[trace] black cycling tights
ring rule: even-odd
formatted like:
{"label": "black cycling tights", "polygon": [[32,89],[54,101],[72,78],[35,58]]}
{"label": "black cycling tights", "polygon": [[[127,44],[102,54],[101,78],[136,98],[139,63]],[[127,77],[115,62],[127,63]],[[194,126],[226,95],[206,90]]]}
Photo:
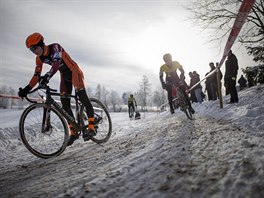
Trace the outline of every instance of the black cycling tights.
{"label": "black cycling tights", "polygon": [[77,95],[79,99],[84,106],[86,110],[88,118],[93,118],[94,116],[94,112],[93,107],[89,99],[85,90],[84,89],[82,90],[77,91]]}
{"label": "black cycling tights", "polygon": [[[87,95],[85,90],[80,90],[76,92],[79,99],[84,106],[86,110],[88,118],[93,118],[94,116],[94,111],[91,103]],[[62,97],[61,95],[61,101],[63,109],[70,115],[74,118],[70,103],[71,98],[66,96],[67,95],[63,95]]]}

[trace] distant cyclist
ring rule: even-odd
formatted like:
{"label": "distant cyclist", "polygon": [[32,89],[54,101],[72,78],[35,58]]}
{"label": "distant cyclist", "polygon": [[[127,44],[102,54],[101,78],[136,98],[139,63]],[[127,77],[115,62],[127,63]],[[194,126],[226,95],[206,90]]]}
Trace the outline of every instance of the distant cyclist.
{"label": "distant cyclist", "polygon": [[129,116],[131,119],[133,115],[132,112],[135,112],[135,107],[137,107],[137,104],[135,98],[134,99],[133,94],[130,94],[129,98],[128,96],[128,104]]}
{"label": "distant cyclist", "polygon": [[[164,63],[160,68],[160,75],[159,73],[161,83],[164,90],[165,89],[166,89],[168,94],[168,99],[170,107],[171,114],[175,113],[174,112],[174,110],[172,102],[173,98],[172,97],[172,86],[174,85],[180,88],[182,91],[187,101],[190,108],[191,113],[195,113],[194,109],[192,108],[190,100],[187,93],[186,92],[187,87],[185,82],[184,79],[184,71],[182,65],[180,65],[180,63],[176,61],[172,61],[172,56],[168,53],[163,56]],[[180,77],[178,76],[177,71],[178,70],[181,72]],[[166,76],[165,80],[164,82],[163,75],[165,72]]]}
{"label": "distant cyclist", "polygon": [[[61,45],[56,43],[48,45],[44,45],[44,37],[39,33],[33,33],[27,37],[26,42],[26,47],[30,49],[36,56],[36,65],[34,74],[30,81],[28,85],[23,88],[24,89],[20,88],[18,94],[21,97],[25,97],[28,93],[38,82],[43,85],[47,84],[57,71],[59,71],[61,78],[60,85],[61,101],[63,109],[70,115],[74,118],[72,110],[71,111],[70,97],[72,90],[72,84],[74,87],[76,92],[79,99],[82,103],[85,106],[88,118],[88,129],[83,135],[84,140],[86,140],[90,137],[96,135],[94,127],[94,113],[93,108],[87,95],[84,84],[84,78],[83,73],[77,64],[76,64],[62,47]],[[70,130],[70,134],[69,138],[68,145],[71,145],[78,138],[78,134],[73,129],[71,125],[69,125]],[[41,76],[43,62],[51,66],[50,70],[43,76]]]}

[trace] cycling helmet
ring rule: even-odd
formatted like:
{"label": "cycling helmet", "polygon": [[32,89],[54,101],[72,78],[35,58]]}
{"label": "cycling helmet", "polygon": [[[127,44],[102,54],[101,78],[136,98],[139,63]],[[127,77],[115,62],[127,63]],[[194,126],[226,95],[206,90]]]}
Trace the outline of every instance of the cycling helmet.
{"label": "cycling helmet", "polygon": [[44,41],[44,37],[39,33],[34,33],[30,35],[29,35],[26,40],[26,44],[27,48],[29,48],[35,45],[40,45],[40,46],[44,44],[43,41]]}
{"label": "cycling helmet", "polygon": [[165,62],[171,60],[172,58],[171,54],[167,53],[163,56],[163,59]]}

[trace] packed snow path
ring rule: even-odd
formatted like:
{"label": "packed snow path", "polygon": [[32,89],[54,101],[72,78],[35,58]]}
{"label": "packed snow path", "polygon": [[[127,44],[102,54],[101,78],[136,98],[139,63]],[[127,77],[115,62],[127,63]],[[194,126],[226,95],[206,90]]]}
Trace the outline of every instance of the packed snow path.
{"label": "packed snow path", "polygon": [[[3,152],[4,160],[1,160],[0,185],[1,197],[160,197],[264,197],[264,184],[263,159],[264,149],[263,144],[259,144],[251,135],[239,127],[227,121],[196,115],[194,120],[188,120],[185,115],[177,112],[173,116],[166,113],[131,121],[127,118],[127,114],[120,113],[112,114],[113,124],[113,136],[108,142],[101,146],[91,142],[83,142],[81,138],[72,146],[67,148],[63,154],[55,158],[45,160],[35,157],[25,149],[19,140],[15,141],[16,145]],[[8,130],[18,133],[18,128],[2,129],[2,134]]]}

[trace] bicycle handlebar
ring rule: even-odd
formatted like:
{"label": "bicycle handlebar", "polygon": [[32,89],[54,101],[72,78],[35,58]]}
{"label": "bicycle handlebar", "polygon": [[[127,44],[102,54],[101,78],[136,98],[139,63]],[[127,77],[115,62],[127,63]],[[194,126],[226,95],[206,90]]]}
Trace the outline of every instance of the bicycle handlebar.
{"label": "bicycle handlebar", "polygon": [[[28,92],[28,94],[34,93],[36,91],[40,89],[43,89],[47,91],[45,92],[49,91],[56,92],[58,91],[56,89],[52,89],[47,85],[43,85],[39,84],[38,87],[37,87],[34,89]],[[28,97],[28,95],[25,96],[25,97],[27,101],[29,101],[31,103],[37,103],[37,100],[32,100],[32,99]]]}
{"label": "bicycle handlebar", "polygon": [[32,90],[28,92],[29,94],[34,92],[38,90],[39,89],[43,89],[48,90],[53,92],[57,92],[57,90],[55,89],[50,88],[48,85],[43,85],[39,84],[39,86]]}

